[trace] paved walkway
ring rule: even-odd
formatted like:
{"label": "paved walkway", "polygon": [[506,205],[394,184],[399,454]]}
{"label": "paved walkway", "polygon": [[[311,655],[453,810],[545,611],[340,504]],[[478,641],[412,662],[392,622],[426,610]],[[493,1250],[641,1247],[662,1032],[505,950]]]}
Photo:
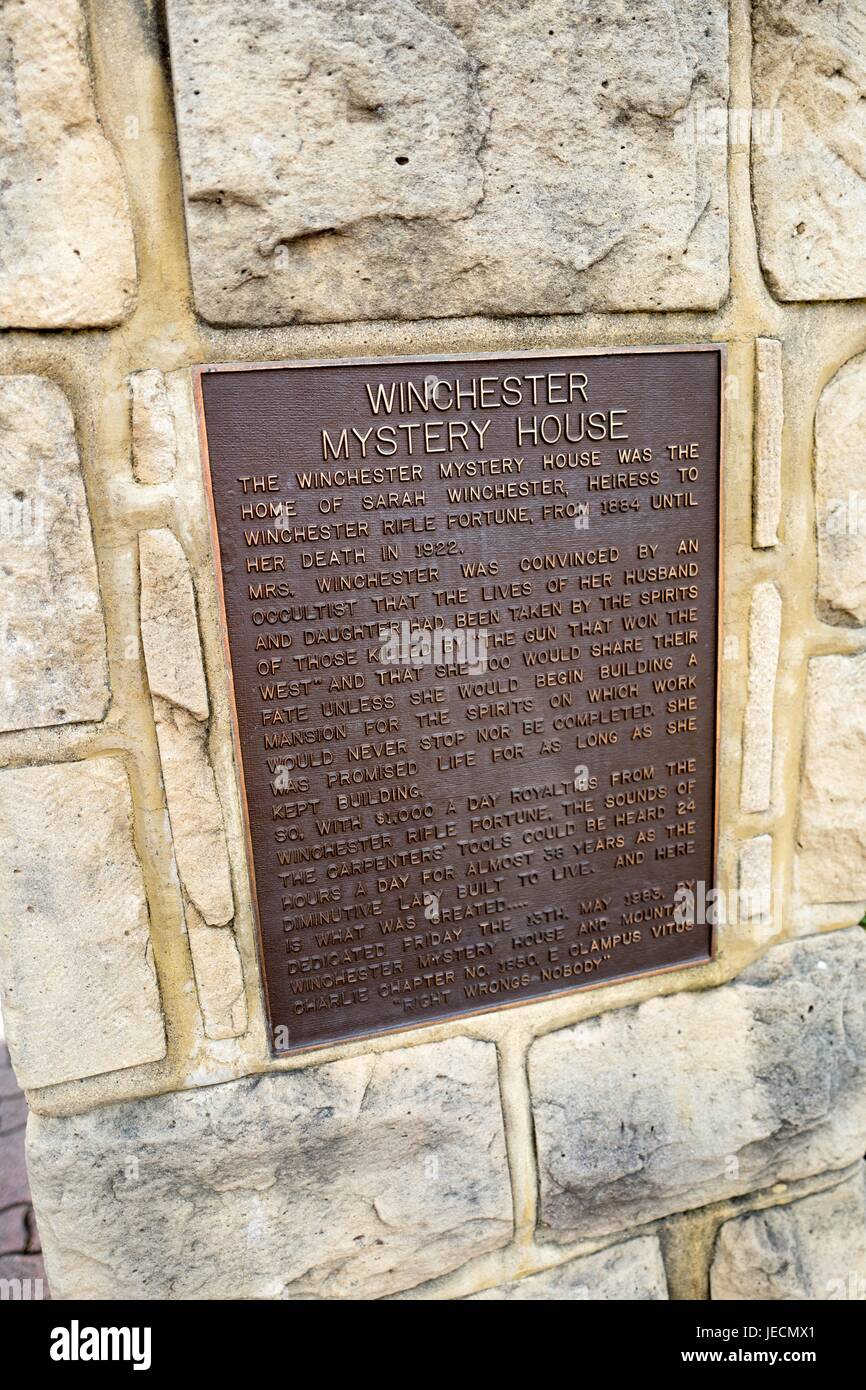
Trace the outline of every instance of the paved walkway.
{"label": "paved walkway", "polygon": [[[32,1297],[47,1296],[39,1239],[31,1203],[24,1153],[24,1135],[27,1112],[25,1100],[17,1085],[5,1044],[0,1040],[0,1298],[17,1296]],[[22,1281],[18,1284],[5,1283],[1,1281]]]}

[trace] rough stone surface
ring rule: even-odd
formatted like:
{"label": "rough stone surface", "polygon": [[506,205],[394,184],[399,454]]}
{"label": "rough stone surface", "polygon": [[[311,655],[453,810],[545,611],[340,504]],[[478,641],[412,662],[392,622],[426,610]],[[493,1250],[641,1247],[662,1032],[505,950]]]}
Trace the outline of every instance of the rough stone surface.
{"label": "rough stone surface", "polygon": [[147,369],[132,374],[129,379],[132,413],[132,446],[133,470],[137,481],[143,484],[158,484],[171,481],[174,475],[177,458],[177,443],[174,419],[169,402],[163,373],[156,369]]}
{"label": "rough stone surface", "polygon": [[773,837],[768,834],[753,837],[741,843],[738,858],[738,922],[756,924],[770,928],[774,926],[773,893]]}
{"label": "rough stone surface", "polygon": [[727,9],[719,0],[699,6],[625,0],[593,9],[556,0],[486,4],[478,0],[301,0],[287,8],[267,0],[169,0],[168,16],[194,293],[198,311],[211,322],[238,324],[618,309],[715,308],[728,292],[728,244],[725,141],[702,138],[699,118],[708,107],[723,111],[727,98]]}
{"label": "rough stone surface", "polygon": [[135,247],[119,160],[98,124],[85,52],[84,20],[78,0],[21,0],[3,5],[0,22],[0,326],[46,329],[114,325],[132,310],[136,289]]}
{"label": "rough stone surface", "polygon": [[763,582],[754,587],[750,606],[748,691],[743,726],[743,753],[741,791],[741,809],[747,813],[769,809],[772,792],[774,703],[780,644],[782,605],[780,594],[772,582]]}
{"label": "rough stone surface", "polygon": [[471,1295],[468,1301],[573,1301],[580,1300],[659,1301],[668,1299],[667,1283],[659,1242],[655,1236],[648,1236],[611,1247],[591,1255],[575,1259],[537,1274]]}
{"label": "rough stone surface", "polygon": [[0,731],[101,719],[106,713],[109,696],[105,633],[89,518],[70,406],[59,386],[33,375],[0,376]]}
{"label": "rough stone surface", "polygon": [[866,1185],[862,1169],[837,1187],[786,1205],[736,1218],[721,1225],[710,1271],[711,1298],[719,1300],[866,1300]]}
{"label": "rough stone surface", "polygon": [[866,355],[860,355],[843,366],[822,391],[817,408],[815,428],[815,472],[818,545],[818,602],[820,615],[826,622],[866,625]]}
{"label": "rough stone surface", "polygon": [[635,1008],[610,1013],[536,1040],[529,1053],[529,1072],[540,1173],[542,1236],[552,1240],[611,1232],[775,1183],[847,1166],[861,1157],[866,1139],[866,932],[857,928],[776,947],[734,981],[720,988],[653,999]]}
{"label": "rough stone surface", "polygon": [[863,236],[866,206],[866,12],[860,0],[840,0],[834,4],[817,4],[812,0],[753,0],[752,102],[762,120],[753,124],[751,148],[754,205],[762,266],[773,291],[783,300],[798,301],[859,298],[866,295],[866,243]]}
{"label": "rough stone surface", "polygon": [[205,728],[184,710],[155,699],[154,704],[161,765],[179,874],[186,895],[208,925],[224,925],[232,920],[234,909],[229,864],[221,806],[212,768],[207,753]]}
{"label": "rough stone surface", "polygon": [[238,1036],[247,1030],[247,1015],[242,966],[234,932],[229,926],[210,927],[203,922],[190,903],[186,905],[186,918],[197,991],[207,1036],[216,1039]]}
{"label": "rough stone surface", "polygon": [[186,894],[206,924],[214,926],[227,924],[233,918],[233,897],[222,810],[207,747],[208,697],[197,622],[194,591],[188,564],[179,543],[169,530],[144,531],[140,536],[141,622],[146,665],[153,702],[162,769],[178,868]]}
{"label": "rough stone surface", "polygon": [[450,1271],[475,1255],[502,1246],[511,1238],[512,1213],[494,1045],[458,1037],[452,1040],[143,1100],[62,1119],[34,1116],[28,1132],[28,1163],[52,1293],[58,1298],[351,1298],[387,1295]]}
{"label": "rough stone surface", "polygon": [[781,342],[772,338],[757,338],[756,343],[756,379],[753,498],[753,547],[758,548],[772,548],[778,544],[778,527],[781,509],[781,465],[784,407]]}
{"label": "rough stone surface", "polygon": [[808,667],[804,746],[797,841],[797,863],[800,892],[807,902],[858,902],[866,897],[866,802],[862,793],[866,782],[866,653],[852,656],[832,655],[811,658]]}
{"label": "rough stone surface", "polygon": [[[139,538],[142,636],[176,859],[183,887],[191,956],[206,1035],[217,1040],[242,1034],[247,1026],[242,967],[234,934],[229,926],[234,912],[229,861],[222,810],[207,747],[208,698],[191,573],[182,549],[173,533],[165,529],[142,532]],[[158,377],[163,399],[166,391],[161,373],[140,373],[138,377]],[[160,388],[149,383],[145,392]]]}
{"label": "rough stone surface", "polygon": [[7,1040],[19,1082],[26,1087],[40,1087],[157,1060],[165,1054],[163,1022],[149,936],[148,910],[142,874],[132,838],[132,805],[126,772],[118,759],[105,757],[78,762],[0,771],[0,975]]}
{"label": "rough stone surface", "polygon": [[209,711],[207,689],[199,637],[194,590],[190,570],[181,546],[171,531],[161,529],[142,532],[139,537],[139,550],[141,589],[141,628],[149,686],[153,695],[192,714],[197,720],[206,721]]}

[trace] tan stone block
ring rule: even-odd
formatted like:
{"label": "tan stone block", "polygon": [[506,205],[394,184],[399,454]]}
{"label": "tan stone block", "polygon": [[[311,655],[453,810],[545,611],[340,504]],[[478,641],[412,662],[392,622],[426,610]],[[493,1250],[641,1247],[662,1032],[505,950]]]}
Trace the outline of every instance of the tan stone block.
{"label": "tan stone block", "polygon": [[102,757],[84,761],[0,771],[0,974],[7,1039],[18,1079],[24,1087],[41,1087],[159,1060],[165,1055],[164,1029],[149,933],[149,918],[143,878],[132,835],[132,804],[126,771],[118,758]]}
{"label": "tan stone block", "polygon": [[138,482],[149,485],[170,482],[174,476],[177,457],[177,445],[175,425],[163,373],[154,368],[133,373],[129,378],[132,418],[132,447],[133,471]]}
{"label": "tan stone block", "polygon": [[207,749],[208,700],[192,579],[186,558],[175,536],[169,530],[151,530],[140,534],[141,614],[142,637],[175,852],[183,889],[207,925],[218,926],[230,923],[234,911],[230,868],[221,803]]}
{"label": "tan stone block", "polygon": [[847,362],[823,389],[818,403],[815,425],[815,475],[818,548],[818,576],[817,597],[820,616],[826,621],[845,625],[866,624],[866,354]]}
{"label": "tan stone block", "polygon": [[655,998],[634,1007],[606,1013],[536,1040],[529,1052],[529,1075],[540,1179],[542,1237],[556,1242],[610,1233],[730,1197],[849,1165],[863,1154],[866,1136],[866,932],[857,927],[774,947],[733,981],[716,988]]}
{"label": "tan stone block", "polygon": [[635,1240],[612,1246],[593,1254],[577,1258],[533,1275],[471,1295],[467,1301],[659,1301],[668,1299],[667,1281],[659,1242],[657,1236],[645,1236]]}
{"label": "tan stone block", "polygon": [[728,291],[728,255],[725,142],[703,138],[698,122],[706,106],[723,110],[727,100],[727,6],[716,0],[696,8],[658,0],[645,24],[600,6],[591,23],[571,19],[558,0],[491,5],[425,0],[407,7],[397,0],[300,0],[288,10],[264,0],[170,0],[167,9],[195,306],[210,322],[245,324],[462,315],[717,307]]}
{"label": "tan stone block", "polygon": [[710,1272],[711,1297],[715,1300],[866,1300],[866,1183],[862,1163],[859,1170],[840,1185],[792,1203],[749,1214],[724,1222],[719,1231]]}
{"label": "tan stone block", "polygon": [[139,555],[141,586],[141,626],[148,680],[152,695],[187,711],[199,721],[207,720],[209,711],[206,681],[201,651],[194,590],[190,570],[181,546],[171,531],[162,529],[141,532],[139,538]]}
{"label": "tan stone block", "polygon": [[766,811],[771,804],[774,736],[774,699],[780,647],[782,604],[780,595],[774,583],[764,582],[754,586],[750,608],[748,692],[743,725],[743,754],[740,805],[744,812]]}
{"label": "tan stone block", "polygon": [[158,745],[177,864],[184,891],[207,924],[216,926],[230,923],[234,912],[230,870],[222,811],[213,771],[207,752],[206,729],[186,711],[156,698],[154,704]]}
{"label": "tan stone block", "polygon": [[3,5],[0,17],[0,49],[3,80],[0,84],[0,176],[3,240],[0,262],[0,326],[48,329],[113,325],[125,318],[136,302],[136,257],[127,199],[119,162],[98,121],[87,60],[85,23],[78,0],[20,0]]}
{"label": "tan stone block", "polygon": [[230,926],[210,927],[205,923],[189,902],[186,906],[186,919],[197,992],[207,1037],[214,1039],[225,1039],[243,1034],[247,1027],[247,1013],[242,965],[234,932]]}
{"label": "tan stone block", "polygon": [[738,856],[738,907],[737,918],[740,923],[754,923],[771,930],[775,925],[775,917],[773,897],[773,838],[769,833],[748,839],[740,844]]}
{"label": "tan stone block", "polygon": [[[513,1232],[512,1205],[494,1045],[465,1038],[368,1055],[95,1109],[70,1118],[33,1117],[28,1129],[28,1165],[49,1280],[55,1298],[172,1298],[356,1299],[383,1297],[448,1273],[474,1257],[507,1245]],[[138,1180],[125,1176],[130,1152],[139,1160]]]}
{"label": "tan stone block", "polygon": [[752,188],[761,262],[772,291],[783,300],[799,301],[860,298],[866,295],[866,182],[866,13],[860,0],[840,0],[832,5],[815,4],[810,0],[753,0],[752,100],[755,116],[751,140]]}
{"label": "tan stone block", "polygon": [[103,719],[109,700],[105,631],[90,523],[71,411],[64,393],[52,382],[34,375],[0,376],[0,731]]}
{"label": "tan stone block", "polygon": [[808,665],[804,744],[797,837],[797,866],[800,892],[807,902],[858,902],[866,897],[866,801],[862,792],[866,782],[866,653],[852,656],[835,655],[811,658]]}
{"label": "tan stone block", "polygon": [[778,545],[778,527],[781,510],[781,464],[784,409],[781,343],[773,338],[757,338],[756,343],[756,382],[753,493],[753,547],[770,548]]}

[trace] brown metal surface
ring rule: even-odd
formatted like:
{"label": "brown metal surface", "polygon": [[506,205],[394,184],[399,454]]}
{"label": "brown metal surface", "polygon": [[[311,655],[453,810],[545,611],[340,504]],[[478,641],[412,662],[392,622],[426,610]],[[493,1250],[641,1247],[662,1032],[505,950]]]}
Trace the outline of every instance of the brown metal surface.
{"label": "brown metal surface", "polygon": [[[261,953],[274,1050],[285,1052],[503,1006],[710,958],[714,936],[702,910],[714,877],[723,347],[666,348],[202,367],[196,384]],[[444,628],[476,647],[419,654]],[[687,925],[674,910],[684,884],[692,886],[697,920]]]}

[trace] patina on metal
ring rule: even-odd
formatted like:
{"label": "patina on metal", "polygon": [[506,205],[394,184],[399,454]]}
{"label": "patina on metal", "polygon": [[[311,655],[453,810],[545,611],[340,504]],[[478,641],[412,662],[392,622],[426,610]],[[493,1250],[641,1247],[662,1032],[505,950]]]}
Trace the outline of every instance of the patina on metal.
{"label": "patina on metal", "polygon": [[200,367],[195,378],[255,907],[273,1049],[286,1052],[515,1004],[711,958],[715,833],[723,347],[704,346]]}

